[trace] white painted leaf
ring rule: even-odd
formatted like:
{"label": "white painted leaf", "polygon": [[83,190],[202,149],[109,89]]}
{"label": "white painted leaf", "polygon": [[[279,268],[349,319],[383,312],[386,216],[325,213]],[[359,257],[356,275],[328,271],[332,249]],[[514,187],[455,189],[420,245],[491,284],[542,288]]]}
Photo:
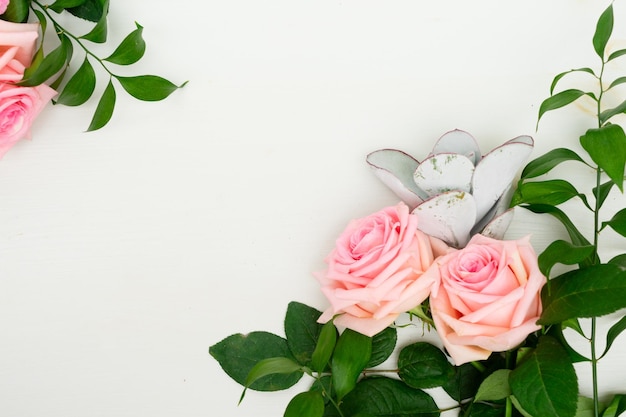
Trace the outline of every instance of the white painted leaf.
{"label": "white painted leaf", "polygon": [[431,154],[446,153],[456,153],[464,155],[470,159],[475,166],[481,158],[481,153],[477,143],[473,136],[462,130],[456,129],[446,133],[440,137],[433,148]]}
{"label": "white painted leaf", "polygon": [[513,219],[514,215],[514,208],[512,208],[494,217],[483,229],[480,233],[488,237],[496,239],[503,239],[505,234],[509,227]]}
{"label": "white painted leaf", "polygon": [[448,153],[443,153],[430,156],[420,163],[414,173],[414,180],[418,187],[430,196],[453,190],[467,192],[471,192],[471,185],[474,168],[472,161],[465,156],[460,154]]}
{"label": "white painted leaf", "polygon": [[375,175],[399,197],[403,201],[412,209],[429,197],[427,194],[420,190],[413,180],[413,175],[419,163],[409,155],[401,151],[392,149],[383,149],[372,152],[367,156],[366,161],[373,170]]}
{"label": "white painted leaf", "polygon": [[475,168],[472,184],[472,194],[476,200],[477,218],[482,219],[511,184],[520,169],[531,153],[533,148],[533,140],[528,136],[521,136],[513,139],[494,149],[482,158]]}
{"label": "white painted leaf", "polygon": [[412,213],[418,217],[418,228],[425,233],[438,238],[450,245],[459,248],[464,247],[470,239],[470,232],[476,220],[476,209],[473,197],[468,193],[457,191],[452,191],[446,193],[440,194],[425,201],[414,209]]}

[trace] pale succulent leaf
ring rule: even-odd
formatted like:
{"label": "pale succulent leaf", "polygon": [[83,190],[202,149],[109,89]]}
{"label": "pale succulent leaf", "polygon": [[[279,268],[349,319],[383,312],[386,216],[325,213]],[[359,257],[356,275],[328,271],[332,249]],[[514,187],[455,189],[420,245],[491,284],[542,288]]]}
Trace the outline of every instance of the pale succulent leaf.
{"label": "pale succulent leaf", "polygon": [[392,149],[382,149],[373,152],[367,155],[366,161],[373,170],[374,174],[402,200],[412,209],[429,197],[428,195],[419,188],[415,183],[412,176],[420,163],[409,155],[401,151]]}
{"label": "pale succulent leaf", "polygon": [[513,220],[514,216],[514,208],[512,208],[492,218],[490,222],[480,231],[481,234],[494,239],[503,239],[505,234]]}
{"label": "pale succulent leaf", "polygon": [[414,181],[420,189],[425,191],[430,197],[448,191],[456,191],[471,192],[471,185],[474,168],[473,162],[464,155],[453,153],[440,153],[442,154],[431,155],[419,164],[414,174]]}
{"label": "pale succulent leaf", "polygon": [[475,166],[480,160],[482,155],[475,138],[467,132],[457,129],[455,129],[446,133],[440,137],[434,146],[431,154],[446,153],[456,153],[464,155],[470,159]]}

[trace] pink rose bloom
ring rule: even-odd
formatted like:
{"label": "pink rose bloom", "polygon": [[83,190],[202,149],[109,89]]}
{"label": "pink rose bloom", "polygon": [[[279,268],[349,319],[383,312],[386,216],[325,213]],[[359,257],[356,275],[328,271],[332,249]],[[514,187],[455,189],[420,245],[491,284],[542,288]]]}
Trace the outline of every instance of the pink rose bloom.
{"label": "pink rose bloom", "polygon": [[434,275],[436,280],[430,299],[430,306],[435,325],[445,347],[456,365],[488,358],[491,353],[510,350],[523,342],[528,335],[541,328],[536,323],[542,311],[540,292],[546,280],[538,268],[537,257],[527,237],[516,241],[504,241],[492,239],[481,235],[475,235],[464,249],[455,251],[437,259],[428,275]]}
{"label": "pink rose bloom", "polygon": [[25,138],[30,138],[30,127],[36,117],[57,92],[44,84],[34,87],[19,87],[4,83],[0,83],[0,158],[19,140]]}
{"label": "pink rose bloom", "polygon": [[[39,25],[35,23],[14,23],[0,20],[0,81],[5,81],[16,82],[21,80],[25,69],[31,64],[32,59],[35,49],[38,36]],[[0,9],[2,6],[2,0],[0,0]]]}
{"label": "pink rose bloom", "polygon": [[9,0],[0,0],[0,14],[4,14],[6,12],[9,2]]}
{"label": "pink rose bloom", "polygon": [[428,297],[433,280],[421,276],[432,264],[435,256],[434,251],[444,251],[448,248],[441,241],[431,238],[417,229],[417,217],[409,212],[408,205],[401,203],[396,206],[388,207],[367,217],[352,221],[336,241],[336,246],[326,258],[327,271],[315,275],[321,284],[321,289],[332,305],[320,317],[319,322],[327,322],[336,315],[335,323],[368,336],[373,336],[391,324],[399,315],[417,306]]}

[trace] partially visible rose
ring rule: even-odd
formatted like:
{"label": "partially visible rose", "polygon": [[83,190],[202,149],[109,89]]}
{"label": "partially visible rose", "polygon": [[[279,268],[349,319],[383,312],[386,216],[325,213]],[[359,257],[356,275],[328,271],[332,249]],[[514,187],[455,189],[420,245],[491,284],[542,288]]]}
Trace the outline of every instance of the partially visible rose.
{"label": "partially visible rose", "polygon": [[4,14],[6,11],[10,1],[8,0],[0,0],[0,14]]}
{"label": "partially visible rose", "polygon": [[0,83],[0,158],[19,140],[25,138],[30,138],[30,127],[36,117],[57,92],[44,84],[34,87],[20,87],[4,83]]}
{"label": "partially visible rose", "polygon": [[507,351],[521,344],[529,334],[541,328],[536,323],[542,311],[540,293],[546,279],[539,270],[536,255],[527,237],[519,240],[502,241],[475,234],[465,248],[438,258],[427,275],[434,275],[436,280],[430,298],[430,306],[435,325],[446,349],[457,365],[476,360],[487,359],[492,352]]}
{"label": "partially visible rose", "polygon": [[441,241],[431,238],[417,229],[417,216],[410,214],[407,204],[400,203],[363,218],[352,221],[336,241],[336,246],[326,258],[328,266],[326,272],[315,274],[322,287],[322,291],[331,303],[331,307],[326,310],[320,318],[319,322],[327,322],[336,315],[335,324],[345,327],[369,336],[373,336],[391,324],[401,314],[417,306],[428,297],[433,280],[421,276],[429,268],[438,252],[446,251],[447,247]]}
{"label": "partially visible rose", "polygon": [[[14,23],[0,20],[0,81],[5,81],[16,82],[21,80],[25,69],[31,64],[32,59],[35,49],[38,36],[39,25],[35,23]],[[0,9],[2,4],[0,0]]]}

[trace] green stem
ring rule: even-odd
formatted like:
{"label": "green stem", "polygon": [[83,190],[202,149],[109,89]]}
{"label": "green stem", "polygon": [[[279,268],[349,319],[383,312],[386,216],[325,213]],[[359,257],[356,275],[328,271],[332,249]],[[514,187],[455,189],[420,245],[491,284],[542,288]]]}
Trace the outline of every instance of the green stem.
{"label": "green stem", "polygon": [[36,4],[52,23],[58,33],[62,33],[65,34],[73,40],[83,49],[86,54],[94,58],[107,73],[112,77],[118,77],[110,71],[101,58],[96,55],[87,48],[80,39],[80,38],[74,35],[58,23],[51,15],[48,10],[47,6],[42,4],[37,0],[33,0],[29,8],[33,9],[32,3]]}

